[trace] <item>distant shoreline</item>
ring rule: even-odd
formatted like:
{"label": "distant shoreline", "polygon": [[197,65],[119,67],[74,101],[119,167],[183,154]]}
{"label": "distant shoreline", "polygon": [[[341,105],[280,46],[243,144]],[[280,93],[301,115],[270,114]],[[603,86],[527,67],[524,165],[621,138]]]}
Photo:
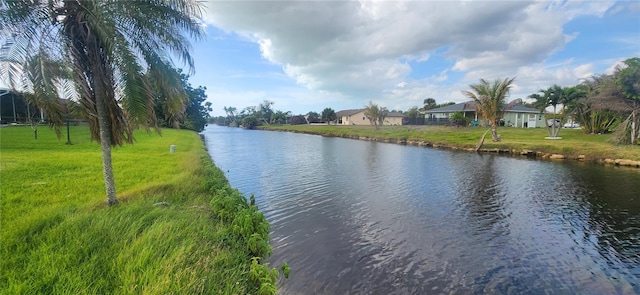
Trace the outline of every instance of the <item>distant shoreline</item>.
{"label": "distant shoreline", "polygon": [[[559,136],[570,132],[572,136],[564,142],[560,140],[556,143],[551,144],[543,138],[547,131],[541,128],[536,130],[517,128],[499,128],[498,133],[506,133],[501,142],[493,143],[489,137],[478,152],[498,154],[546,160],[555,160],[559,161],[570,160],[616,166],[640,168],[640,146],[618,146],[604,142],[581,141],[575,134],[582,133],[581,130],[562,130]],[[377,130],[370,126],[349,126],[327,125],[322,126],[296,125],[271,125],[257,127],[261,130],[290,132],[380,142],[472,152],[476,152],[474,146],[478,142],[486,128],[480,127],[470,127],[463,128],[432,126],[385,126]],[[537,138],[542,149],[525,141],[510,140],[510,133],[522,137],[526,137],[529,142]],[[623,149],[625,153],[632,155],[627,157],[618,157],[618,153],[613,153],[608,157],[609,152]],[[597,152],[579,151],[579,146],[595,148]],[[594,139],[601,135],[583,135],[583,138]],[[525,133],[536,133],[533,136]],[[567,148],[563,143],[572,147]],[[461,136],[466,138],[460,140]],[[434,135],[432,140],[430,135]]]}

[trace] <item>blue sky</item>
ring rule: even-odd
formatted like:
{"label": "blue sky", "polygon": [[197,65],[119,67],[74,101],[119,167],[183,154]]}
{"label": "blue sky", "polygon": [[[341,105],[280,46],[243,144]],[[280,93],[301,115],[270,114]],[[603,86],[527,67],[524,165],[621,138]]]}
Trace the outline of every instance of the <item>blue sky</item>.
{"label": "blue sky", "polygon": [[192,86],[207,86],[208,100],[213,103],[213,116],[224,115],[223,106],[232,106],[238,109],[257,105],[265,100],[273,101],[275,109],[302,115],[310,111],[321,112],[326,106],[336,110],[360,108],[372,101],[390,109],[405,110],[413,106],[421,106],[424,98],[433,97],[438,103],[466,101],[461,92],[481,78],[492,79],[516,76],[516,83],[509,99],[522,98],[554,84],[571,86],[592,75],[610,73],[618,62],[627,58],[640,56],[640,1],[563,1],[541,2],[513,1],[208,1],[204,19],[206,26],[206,39],[193,43],[195,72],[190,79]]}

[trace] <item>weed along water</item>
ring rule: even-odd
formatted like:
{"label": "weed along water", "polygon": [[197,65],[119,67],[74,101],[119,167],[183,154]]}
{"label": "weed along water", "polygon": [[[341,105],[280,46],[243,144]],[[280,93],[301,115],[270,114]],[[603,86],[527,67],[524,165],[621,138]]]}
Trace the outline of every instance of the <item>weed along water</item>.
{"label": "weed along water", "polygon": [[282,294],[546,294],[640,294],[640,170],[573,162],[538,161],[487,154],[478,154],[311,135],[210,126],[203,133],[208,150],[217,166],[223,170],[232,185],[247,195],[254,194],[257,204],[271,224],[272,266],[286,261],[291,268],[291,276],[279,287]]}

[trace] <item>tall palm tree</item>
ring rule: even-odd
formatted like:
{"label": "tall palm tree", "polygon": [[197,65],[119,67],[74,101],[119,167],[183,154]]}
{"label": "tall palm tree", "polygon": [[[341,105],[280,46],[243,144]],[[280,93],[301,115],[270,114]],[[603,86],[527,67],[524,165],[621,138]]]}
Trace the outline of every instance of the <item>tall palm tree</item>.
{"label": "tall palm tree", "polygon": [[[22,88],[43,99],[58,101],[61,93],[52,95],[50,90],[57,89],[67,81],[72,81],[74,86],[65,92],[76,101],[84,118],[88,122],[93,140],[99,140],[102,153],[104,178],[108,205],[117,204],[116,192],[111,160],[111,146],[133,142],[133,130],[140,126],[146,129],[153,128],[158,131],[153,106],[154,99],[151,82],[163,96],[172,98],[170,112],[182,113],[187,97],[181,85],[180,76],[172,66],[171,54],[176,55],[193,70],[193,60],[189,52],[190,44],[187,37],[198,38],[204,34],[198,19],[202,9],[196,0],[142,0],[132,1],[110,0],[43,0],[39,1],[19,0],[0,0],[0,41],[12,43],[5,59],[15,61],[9,66],[2,66],[2,77],[12,77],[10,84],[15,87],[17,81],[24,81]],[[26,79],[22,79],[23,69],[37,69]],[[63,70],[51,71],[52,64],[62,66]],[[53,114],[57,109],[49,108],[45,112]],[[53,125],[60,126],[61,122],[54,121]],[[40,88],[48,90],[43,93]]]}
{"label": "tall palm tree", "polygon": [[374,125],[376,129],[379,129],[379,125],[382,125],[388,113],[387,109],[383,107],[382,108],[370,101],[368,105],[366,106],[365,107],[364,111],[364,115],[370,122],[370,124]]}
{"label": "tall palm tree", "polygon": [[558,134],[562,127],[562,121],[556,118],[558,105],[564,113],[564,107],[582,95],[576,87],[562,87],[558,85],[553,85],[547,89],[538,91],[543,95],[534,94],[529,97],[536,99],[534,105],[543,111],[549,106],[553,106],[553,117],[550,124],[548,121],[545,125],[547,129],[550,138],[558,138]]}
{"label": "tall palm tree", "polygon": [[428,110],[432,109],[436,107],[436,102],[434,98],[427,98],[423,100],[423,105],[422,110]]}
{"label": "tall palm tree", "polygon": [[623,102],[628,105],[627,109],[631,111],[629,118],[625,121],[629,126],[630,131],[629,138],[631,144],[640,143],[640,119],[638,118],[640,113],[640,58],[635,57],[627,59],[623,62],[624,66],[618,66],[615,71],[616,83],[621,89]]}
{"label": "tall palm tree", "polygon": [[492,139],[495,143],[500,140],[497,133],[497,121],[501,115],[505,104],[505,100],[508,95],[515,77],[510,79],[508,77],[503,80],[497,79],[492,83],[484,79],[480,79],[480,83],[476,84],[471,84],[470,87],[473,91],[463,91],[464,95],[472,99],[476,104],[477,111],[479,115],[490,122],[491,128]]}

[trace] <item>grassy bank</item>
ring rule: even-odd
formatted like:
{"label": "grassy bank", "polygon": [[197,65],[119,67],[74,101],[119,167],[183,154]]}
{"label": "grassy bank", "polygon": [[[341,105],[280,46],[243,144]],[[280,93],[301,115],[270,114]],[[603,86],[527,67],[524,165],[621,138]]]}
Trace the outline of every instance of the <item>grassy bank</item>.
{"label": "grassy bank", "polygon": [[[224,294],[273,293],[277,278],[274,271],[256,263],[250,258],[269,254],[268,225],[264,217],[235,190],[229,186],[224,175],[210,160],[198,135],[191,131],[163,130],[162,137],[142,131],[135,134],[137,143],[113,149],[114,170],[120,205],[106,208],[99,144],[90,141],[87,127],[77,126],[71,129],[71,145],[65,145],[66,138],[59,140],[50,129],[40,126],[37,141],[29,127],[0,127],[0,171],[1,175],[0,224],[0,294]],[[176,153],[168,153],[171,144],[177,145]]]}
{"label": "grassy bank", "polygon": [[[499,128],[498,132],[503,140],[496,143],[492,142],[489,135],[482,148],[488,150],[500,150],[518,153],[531,150],[533,155],[561,154],[568,158],[576,158],[582,154],[586,160],[623,159],[640,161],[640,146],[620,145],[614,145],[608,142],[610,134],[595,135],[585,134],[579,129],[563,129],[560,133],[561,140],[547,140],[547,131],[543,128],[524,129],[520,128]],[[463,128],[436,126],[384,126],[377,130],[371,126],[361,126],[284,125],[280,126],[262,126],[263,129],[307,133],[328,136],[385,140],[396,142],[405,142],[433,146],[438,146],[463,149],[470,149],[474,148],[487,128],[481,127],[469,127]]]}

